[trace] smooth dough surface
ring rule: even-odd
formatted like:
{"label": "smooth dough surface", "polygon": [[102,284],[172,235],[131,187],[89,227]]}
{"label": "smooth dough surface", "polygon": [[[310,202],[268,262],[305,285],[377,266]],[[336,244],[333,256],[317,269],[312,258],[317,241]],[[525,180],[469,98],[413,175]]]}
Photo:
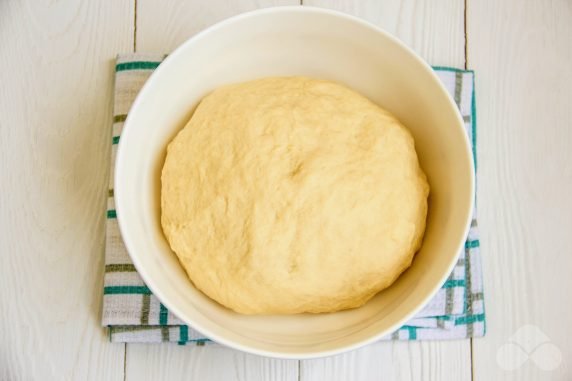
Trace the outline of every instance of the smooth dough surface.
{"label": "smooth dough surface", "polygon": [[188,123],[169,145],[162,173],[161,220],[166,237],[194,285],[211,298],[230,309],[246,314],[282,314],[331,312],[360,306],[381,290],[391,285],[410,264],[421,243],[425,227],[429,186],[419,165],[412,136],[392,115],[357,93],[339,84],[301,77],[275,77],[221,87],[204,98]]}

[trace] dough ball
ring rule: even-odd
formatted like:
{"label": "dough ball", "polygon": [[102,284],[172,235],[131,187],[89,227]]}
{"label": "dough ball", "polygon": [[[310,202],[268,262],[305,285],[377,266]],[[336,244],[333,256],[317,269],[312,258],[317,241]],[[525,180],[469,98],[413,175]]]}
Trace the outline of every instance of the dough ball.
{"label": "dough ball", "polygon": [[354,91],[333,82],[297,77],[263,79],[221,87],[203,99],[189,122],[169,145],[162,173],[161,220],[166,238],[195,286],[215,301],[237,312],[247,314],[283,314],[332,312],[361,306],[377,293],[392,284],[410,264],[421,243],[425,227],[429,186],[419,165],[411,133],[389,113]]}

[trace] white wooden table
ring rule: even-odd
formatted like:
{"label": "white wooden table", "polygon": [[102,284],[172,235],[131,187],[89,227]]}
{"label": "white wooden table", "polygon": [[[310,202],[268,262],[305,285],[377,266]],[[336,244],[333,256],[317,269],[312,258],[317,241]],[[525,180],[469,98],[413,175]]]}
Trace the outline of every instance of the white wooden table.
{"label": "white wooden table", "polygon": [[[307,361],[284,361],[257,357],[221,347],[110,344],[100,324],[103,270],[104,217],[112,106],[113,57],[120,52],[169,52],[194,33],[226,17],[254,8],[299,3],[293,0],[162,0],[64,1],[0,0],[0,380],[161,380],[165,379],[224,380],[332,380],[406,379],[423,380],[572,379],[572,247],[572,2],[568,0],[304,0],[304,4],[336,9],[362,17],[398,36],[430,63],[476,69],[478,114],[478,192],[488,329],[487,338],[449,342],[382,342],[336,357]],[[515,331],[528,324],[544,333],[554,346],[548,360],[538,359],[538,353],[515,370],[503,370],[519,358],[503,346]],[[499,363],[498,358],[501,348],[505,357]],[[529,352],[527,343],[518,343]]]}

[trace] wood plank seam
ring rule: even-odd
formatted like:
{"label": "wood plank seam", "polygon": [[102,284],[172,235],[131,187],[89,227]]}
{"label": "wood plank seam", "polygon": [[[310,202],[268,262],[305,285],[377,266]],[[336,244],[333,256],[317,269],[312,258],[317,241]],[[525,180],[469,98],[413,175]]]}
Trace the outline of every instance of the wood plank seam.
{"label": "wood plank seam", "polygon": [[463,19],[464,33],[464,69],[467,70],[468,68],[468,44],[467,23],[467,14],[468,10],[467,6],[468,0],[464,0],[464,10],[463,14],[464,20]]}
{"label": "wood plank seam", "polygon": [[126,381],[126,377],[127,361],[127,345],[125,342],[124,347],[124,353],[123,370],[123,381]]}
{"label": "wood plank seam", "polygon": [[133,52],[136,52],[137,50],[137,6],[137,0],[134,0],[134,18],[133,37]]}

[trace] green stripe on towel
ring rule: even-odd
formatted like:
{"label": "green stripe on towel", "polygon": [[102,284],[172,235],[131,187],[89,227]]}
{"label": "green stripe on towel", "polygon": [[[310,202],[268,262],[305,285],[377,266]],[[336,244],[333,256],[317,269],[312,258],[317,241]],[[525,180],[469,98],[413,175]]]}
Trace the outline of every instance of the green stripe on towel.
{"label": "green stripe on towel", "polygon": [[125,294],[151,294],[151,290],[146,286],[105,286],[104,289],[104,295]]}
{"label": "green stripe on towel", "polygon": [[465,248],[473,248],[480,247],[480,241],[478,240],[467,240],[465,244]]}
{"label": "green stripe on towel", "polygon": [[168,311],[166,307],[161,303],[160,303],[159,322],[160,325],[167,325],[168,317]]}
{"label": "green stripe on towel", "polygon": [[480,322],[484,321],[486,315],[482,314],[477,314],[479,315],[468,315],[460,317],[455,320],[455,325],[471,324],[476,322]]}
{"label": "green stripe on towel", "polygon": [[403,326],[402,329],[408,331],[409,334],[408,339],[411,340],[416,340],[417,338],[417,327],[409,326]]}
{"label": "green stripe on towel", "polygon": [[184,325],[181,325],[180,327],[180,331],[179,344],[183,345],[187,343],[188,339],[188,326]]}
{"label": "green stripe on towel", "polygon": [[458,73],[456,72],[463,73],[474,73],[474,71],[470,69],[460,69],[452,67],[442,66],[432,66],[432,67],[434,70],[443,71],[453,72]]}
{"label": "green stripe on towel", "polygon": [[450,279],[445,282],[442,287],[443,288],[448,289],[446,288],[460,287],[464,287],[465,285],[465,281],[462,279]]}
{"label": "green stripe on towel", "polygon": [[132,70],[153,70],[157,68],[160,64],[160,62],[142,61],[132,61],[134,62],[129,62],[121,63],[117,64],[115,70],[116,72]]}

